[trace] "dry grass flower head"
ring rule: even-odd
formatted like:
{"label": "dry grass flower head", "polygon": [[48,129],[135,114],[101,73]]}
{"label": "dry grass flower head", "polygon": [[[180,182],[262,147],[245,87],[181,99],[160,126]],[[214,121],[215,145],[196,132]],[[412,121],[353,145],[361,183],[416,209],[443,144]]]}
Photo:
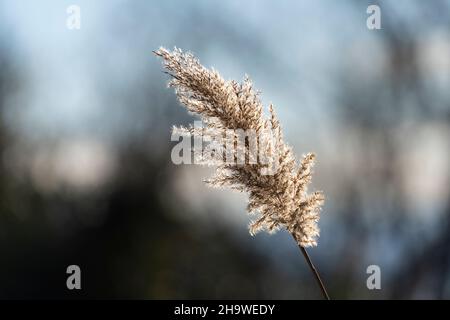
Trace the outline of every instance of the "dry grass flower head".
{"label": "dry grass flower head", "polygon": [[[291,233],[301,247],[317,246],[319,214],[324,201],[322,192],[307,192],[311,179],[315,156],[312,152],[304,155],[300,161],[296,161],[291,147],[284,142],[281,126],[272,105],[269,106],[268,115],[264,114],[262,102],[250,79],[246,76],[241,83],[231,80],[224,80],[216,70],[206,68],[190,53],[175,49],[171,51],[161,48],[154,53],[163,59],[164,66],[171,77],[169,86],[175,88],[178,99],[190,112],[199,116],[205,125],[207,132],[220,135],[223,130],[251,130],[256,133],[257,138],[256,142],[259,153],[256,161],[251,162],[248,155],[243,163],[237,165],[204,161],[203,164],[213,164],[217,166],[215,175],[206,182],[213,187],[229,187],[249,193],[248,212],[257,216],[249,228],[252,235],[262,230],[273,232],[283,227]],[[229,150],[231,146],[236,146],[236,136],[228,136],[222,146],[224,150],[236,156],[236,150]],[[205,131],[200,132],[194,128],[177,127],[173,130],[186,135],[194,135],[205,134]],[[270,175],[263,171],[274,168]],[[246,141],[245,145],[248,149],[250,143]],[[267,161],[261,161],[264,155]]]}

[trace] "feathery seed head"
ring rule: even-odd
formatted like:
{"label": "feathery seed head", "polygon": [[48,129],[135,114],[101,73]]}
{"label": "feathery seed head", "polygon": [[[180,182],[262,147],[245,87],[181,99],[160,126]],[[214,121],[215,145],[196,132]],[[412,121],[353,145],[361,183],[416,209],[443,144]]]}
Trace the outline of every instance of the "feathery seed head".
{"label": "feathery seed head", "polygon": [[[253,235],[264,229],[271,233],[283,227],[293,234],[298,243],[303,247],[316,246],[319,233],[318,223],[320,210],[325,198],[321,192],[307,193],[307,187],[310,182],[315,158],[315,154],[307,153],[298,165],[291,148],[284,142],[279,121],[271,104],[269,108],[270,117],[264,116],[262,103],[249,77],[246,75],[242,83],[224,80],[216,70],[206,68],[190,53],[186,53],[176,48],[172,51],[161,48],[153,53],[163,59],[164,66],[171,78],[169,86],[174,87],[179,101],[192,113],[198,115],[207,126],[209,133],[205,133],[206,129],[190,128],[173,128],[180,134],[197,136],[214,135],[222,136],[224,139],[215,144],[215,148],[237,160],[239,152],[244,153],[244,159],[236,165],[217,162],[207,157],[201,164],[217,166],[216,174],[205,182],[214,187],[228,187],[249,193],[248,213],[259,213],[259,217],[249,225],[249,231]],[[244,143],[237,147],[239,138],[238,130],[257,132],[256,141],[244,136]],[[256,144],[258,152],[256,157],[248,151]],[[223,130],[227,130],[225,135]]]}

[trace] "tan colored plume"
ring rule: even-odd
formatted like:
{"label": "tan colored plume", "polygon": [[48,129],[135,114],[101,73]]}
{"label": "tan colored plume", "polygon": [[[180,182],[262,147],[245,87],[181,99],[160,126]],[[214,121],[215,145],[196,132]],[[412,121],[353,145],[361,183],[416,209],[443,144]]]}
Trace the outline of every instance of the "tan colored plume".
{"label": "tan colored plume", "polygon": [[[228,186],[248,193],[249,197],[248,212],[259,214],[249,227],[252,235],[264,229],[272,233],[283,226],[292,234],[301,247],[317,246],[319,213],[325,198],[321,192],[307,193],[307,188],[311,180],[312,170],[316,155],[307,153],[298,164],[291,148],[284,142],[280,125],[272,105],[269,106],[269,116],[264,115],[262,103],[249,78],[245,77],[242,83],[225,80],[216,70],[204,68],[191,53],[182,52],[179,48],[172,51],[161,48],[154,53],[163,59],[164,66],[172,77],[168,86],[174,87],[179,100],[190,112],[200,116],[209,132],[219,133],[224,130],[254,130],[258,137],[258,148],[263,148],[265,157],[269,159],[269,164],[260,162],[254,163],[247,161],[241,165],[231,165],[227,163],[217,164],[217,171],[214,177],[207,181],[212,186]],[[184,134],[200,134],[192,128],[174,128]],[[263,174],[263,169],[271,165],[277,169],[273,174]],[[274,137],[274,143],[262,143],[269,140]],[[268,132],[273,133],[270,138]]]}

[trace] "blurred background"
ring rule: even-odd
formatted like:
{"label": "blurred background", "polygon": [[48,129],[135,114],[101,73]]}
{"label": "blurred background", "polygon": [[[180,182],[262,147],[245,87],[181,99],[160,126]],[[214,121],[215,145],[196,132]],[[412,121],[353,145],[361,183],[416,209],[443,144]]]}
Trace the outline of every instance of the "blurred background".
{"label": "blurred background", "polygon": [[[202,181],[212,171],[192,165],[176,166],[171,161],[170,127],[195,121],[180,107],[172,90],[166,89],[167,77],[151,51],[161,46],[193,51],[205,66],[214,66],[226,78],[242,79],[245,73],[251,76],[265,104],[274,103],[284,128],[286,138],[298,155],[312,151],[318,156],[312,188],[325,191],[326,202],[320,222],[321,234],[319,245],[309,251],[334,299],[413,299],[450,298],[450,1],[292,1],[208,1],[204,0],[188,1],[24,1],[0,0],[0,298],[115,298],[166,299],[172,298],[301,299],[322,298],[319,289],[295,243],[287,233],[248,235],[245,195],[206,188]],[[82,291],[66,289],[66,267],[72,264],[81,266]],[[371,3],[381,6],[381,30],[368,30],[366,9]],[[367,266],[378,265],[381,270],[381,290],[367,290]],[[67,29],[68,5],[80,6],[81,29]]]}

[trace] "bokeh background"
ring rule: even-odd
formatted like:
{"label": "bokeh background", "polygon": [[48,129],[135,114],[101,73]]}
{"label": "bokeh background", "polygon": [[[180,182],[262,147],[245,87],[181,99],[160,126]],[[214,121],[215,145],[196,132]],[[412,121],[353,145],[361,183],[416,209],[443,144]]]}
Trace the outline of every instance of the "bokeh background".
{"label": "bokeh background", "polygon": [[[151,51],[162,45],[171,48],[175,46],[194,52],[206,66],[214,66],[227,78],[242,79],[245,73],[251,76],[265,104],[274,102],[284,127],[285,135],[297,154],[313,151],[319,156],[312,187],[325,191],[326,202],[320,223],[322,233],[318,247],[309,251],[334,299],[387,299],[450,298],[450,1],[305,1],[235,1],[125,1],[113,0],[31,1],[1,0],[0,5],[0,298],[124,298],[157,299],[177,298],[310,299],[322,297],[296,245],[286,232],[249,237],[245,196],[233,192],[207,189],[202,180],[211,170],[189,165],[176,167],[170,160],[170,126],[191,123],[195,120],[180,107],[172,90],[166,88],[167,77]],[[72,263],[82,267],[82,291],[66,290],[66,267]],[[373,263],[381,268],[381,290],[366,289],[366,268]],[[366,28],[367,5],[376,4],[381,8],[381,31]],[[81,8],[81,30],[68,30],[66,8],[73,3]]]}

